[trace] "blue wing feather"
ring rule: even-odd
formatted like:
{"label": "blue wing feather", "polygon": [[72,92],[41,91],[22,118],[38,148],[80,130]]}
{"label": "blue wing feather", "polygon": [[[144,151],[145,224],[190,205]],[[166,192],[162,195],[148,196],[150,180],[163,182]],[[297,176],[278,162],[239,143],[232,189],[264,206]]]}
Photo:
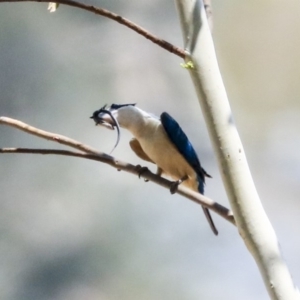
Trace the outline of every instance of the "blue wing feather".
{"label": "blue wing feather", "polygon": [[193,147],[188,138],[179,125],[168,113],[164,112],[161,115],[161,122],[168,136],[172,142],[181,154],[195,171],[198,176],[198,180],[199,184],[198,189],[201,194],[204,194],[205,175],[209,175],[205,171],[201,166],[199,159]]}
{"label": "blue wing feather", "polygon": [[[168,113],[165,112],[161,114],[161,122],[167,134],[171,141],[181,154],[195,171],[197,173],[198,183],[198,190],[201,194],[205,194],[204,193],[205,176],[211,177],[201,166],[200,161],[192,145],[183,131],[179,125]],[[205,215],[208,221],[211,228],[215,235],[218,235],[218,231],[215,226],[209,211],[206,207],[202,207]]]}

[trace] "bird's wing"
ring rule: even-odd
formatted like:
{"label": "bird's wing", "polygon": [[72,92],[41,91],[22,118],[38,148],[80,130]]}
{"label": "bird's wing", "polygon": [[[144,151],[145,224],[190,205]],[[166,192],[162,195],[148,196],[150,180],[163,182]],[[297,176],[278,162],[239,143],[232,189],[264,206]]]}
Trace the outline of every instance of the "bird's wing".
{"label": "bird's wing", "polygon": [[190,165],[195,171],[198,175],[199,179],[199,190],[203,195],[204,189],[204,184],[205,180],[204,176],[208,175],[204,169],[202,168],[198,157],[192,145],[183,131],[177,122],[167,113],[163,112],[161,115],[161,122],[168,136],[173,144]]}
{"label": "bird's wing", "polygon": [[202,168],[202,172],[203,172],[205,177],[212,178],[212,176],[207,173],[204,168]]}
{"label": "bird's wing", "polygon": [[149,162],[154,163],[149,157],[143,150],[140,144],[137,139],[133,138],[129,143],[131,148],[136,155],[140,158],[144,160]]}
{"label": "bird's wing", "polygon": [[[171,141],[181,154],[195,171],[197,173],[199,185],[198,186],[198,191],[202,194],[204,194],[204,189],[205,177],[211,177],[201,166],[199,159],[192,145],[183,131],[179,125],[168,113],[164,112],[161,116],[161,122],[167,134]],[[215,226],[211,216],[210,212],[207,208],[202,206],[204,213],[209,224],[211,228],[215,235],[218,235],[218,232]]]}

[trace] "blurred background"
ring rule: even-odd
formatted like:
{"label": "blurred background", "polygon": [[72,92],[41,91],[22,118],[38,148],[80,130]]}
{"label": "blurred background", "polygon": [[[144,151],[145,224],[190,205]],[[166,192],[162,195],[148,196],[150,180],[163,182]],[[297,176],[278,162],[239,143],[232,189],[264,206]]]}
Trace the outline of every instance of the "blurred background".
{"label": "blurred background", "polygon": [[[269,299],[254,261],[246,249],[235,227],[213,214],[219,233],[218,238],[212,234],[199,206],[158,186],[100,163],[66,157],[2,154],[0,160],[0,297],[4,300],[144,299],[148,300],[173,299]],[[204,167],[214,178],[207,181],[206,194],[225,206],[229,206],[212,148],[193,87],[187,71],[180,67],[181,60],[116,22],[78,9],[61,5],[55,14],[47,13],[47,3],[1,3],[0,16],[0,115],[16,118],[39,128],[69,136],[106,152],[111,150],[116,140],[116,132],[96,127],[89,118],[93,111],[108,103],[137,103],[142,109],[158,114],[167,110],[182,126],[196,148]],[[278,235],[282,251],[296,284],[300,285],[300,205],[299,201],[300,187],[300,76],[299,1],[217,1],[213,1],[215,47],[236,123],[243,142],[251,170],[265,209]],[[182,38],[174,2],[153,0],[94,1],[87,2],[111,10],[133,21],[175,45],[182,47]],[[0,126],[0,147],[29,147],[62,148],[56,144],[33,137],[8,127]],[[131,152],[128,143],[131,137],[129,133],[122,131],[121,142],[113,154],[118,158],[134,164],[145,164]]]}

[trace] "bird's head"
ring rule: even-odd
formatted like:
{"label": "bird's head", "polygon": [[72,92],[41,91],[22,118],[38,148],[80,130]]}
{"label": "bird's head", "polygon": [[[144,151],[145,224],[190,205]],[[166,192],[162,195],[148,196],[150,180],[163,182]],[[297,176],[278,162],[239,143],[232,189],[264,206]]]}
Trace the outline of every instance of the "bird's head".
{"label": "bird's head", "polygon": [[96,110],[90,118],[94,120],[96,126],[97,125],[98,125],[106,127],[106,128],[114,130],[117,127],[118,137],[116,144],[113,149],[114,150],[118,144],[120,139],[120,126],[125,128],[127,124],[130,123],[130,112],[132,108],[134,108],[135,104],[124,104],[120,105],[116,104],[112,104],[111,106],[107,107],[107,105],[105,105],[101,108],[98,110]]}
{"label": "bird's head", "polygon": [[107,107],[107,105],[105,105],[101,108],[98,110],[96,110],[90,118],[93,119],[96,125],[100,125],[105,127],[109,129],[114,129],[114,128],[119,126],[124,127],[125,123],[126,123],[126,119],[129,119],[130,117],[129,111],[136,105],[134,104],[121,104],[123,105],[115,104],[110,105],[112,106]]}

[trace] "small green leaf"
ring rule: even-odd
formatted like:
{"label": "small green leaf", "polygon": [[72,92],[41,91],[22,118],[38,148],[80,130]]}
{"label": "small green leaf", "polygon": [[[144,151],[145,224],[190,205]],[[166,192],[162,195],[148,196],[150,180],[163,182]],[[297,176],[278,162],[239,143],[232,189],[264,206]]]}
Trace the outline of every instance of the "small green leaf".
{"label": "small green leaf", "polygon": [[195,69],[195,67],[192,61],[188,61],[187,63],[183,63],[179,64],[182,65],[180,66],[186,69]]}

